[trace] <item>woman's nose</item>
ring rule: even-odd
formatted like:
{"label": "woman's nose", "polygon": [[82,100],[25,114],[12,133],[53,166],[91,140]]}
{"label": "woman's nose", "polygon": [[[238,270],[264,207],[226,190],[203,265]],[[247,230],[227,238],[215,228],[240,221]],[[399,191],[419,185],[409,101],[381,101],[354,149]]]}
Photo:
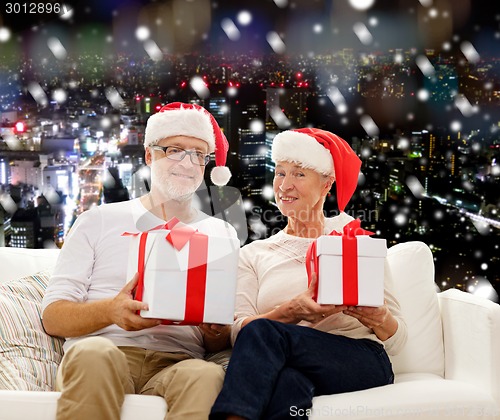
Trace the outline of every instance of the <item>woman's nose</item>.
{"label": "woman's nose", "polygon": [[281,191],[287,191],[293,188],[293,183],[292,183],[290,178],[285,176],[285,177],[282,178],[282,181],[279,187]]}

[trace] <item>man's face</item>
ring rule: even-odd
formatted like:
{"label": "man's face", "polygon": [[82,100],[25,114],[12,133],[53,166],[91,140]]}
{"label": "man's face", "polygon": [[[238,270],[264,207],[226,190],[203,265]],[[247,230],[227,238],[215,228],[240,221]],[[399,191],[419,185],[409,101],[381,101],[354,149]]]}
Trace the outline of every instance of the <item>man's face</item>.
{"label": "man's face", "polygon": [[[202,155],[208,154],[208,144],[204,141],[196,138],[183,136],[176,136],[160,140],[156,145],[163,147],[170,147],[166,151],[160,150],[156,150],[150,147],[146,148],[146,162],[151,168],[152,191],[157,193],[167,200],[176,200],[180,201],[190,199],[203,180],[205,166],[198,164],[198,157]],[[195,155],[186,154],[181,160],[177,160],[182,156],[183,151],[195,152]]]}

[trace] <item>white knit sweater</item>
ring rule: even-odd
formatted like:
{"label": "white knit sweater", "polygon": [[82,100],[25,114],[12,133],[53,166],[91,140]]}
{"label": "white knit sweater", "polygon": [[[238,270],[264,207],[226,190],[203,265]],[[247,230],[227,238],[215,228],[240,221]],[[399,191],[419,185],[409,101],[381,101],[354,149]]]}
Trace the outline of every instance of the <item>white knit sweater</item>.
{"label": "white knit sweater", "polygon": [[[240,257],[236,306],[236,320],[232,330],[232,339],[233,343],[241,328],[241,324],[246,317],[252,316],[268,312],[301,293],[308,287],[307,275],[305,265],[305,255],[312,238],[305,238],[289,235],[281,231],[267,239],[255,241],[243,247],[240,251]],[[400,351],[406,341],[407,327],[401,315],[399,304],[392,293],[393,287],[393,281],[386,268],[385,285],[385,298],[390,311],[396,318],[398,322],[397,332],[387,340],[383,342],[378,339],[371,329],[366,327],[353,317],[340,313],[330,316],[314,325],[303,320],[299,325],[309,326],[327,332],[355,338],[368,338],[383,344],[388,354],[394,355]],[[325,219],[325,235],[334,230],[341,232],[344,225],[353,219],[346,214],[342,213],[335,217]]]}

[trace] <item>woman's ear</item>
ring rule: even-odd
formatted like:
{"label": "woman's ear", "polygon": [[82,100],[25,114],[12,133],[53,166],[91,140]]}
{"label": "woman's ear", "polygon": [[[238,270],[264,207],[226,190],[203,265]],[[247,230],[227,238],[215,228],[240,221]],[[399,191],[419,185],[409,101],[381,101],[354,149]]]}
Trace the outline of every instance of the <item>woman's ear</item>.
{"label": "woman's ear", "polygon": [[326,180],[325,185],[325,194],[328,194],[332,187],[334,182],[335,182],[335,178],[333,176],[329,176]]}

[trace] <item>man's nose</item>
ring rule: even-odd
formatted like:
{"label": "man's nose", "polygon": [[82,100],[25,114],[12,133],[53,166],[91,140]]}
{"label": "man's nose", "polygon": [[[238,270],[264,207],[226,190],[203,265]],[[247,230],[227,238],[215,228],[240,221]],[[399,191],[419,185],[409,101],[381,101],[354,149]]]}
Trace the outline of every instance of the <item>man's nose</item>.
{"label": "man's nose", "polygon": [[179,164],[185,167],[192,167],[194,166],[191,160],[191,156],[188,154],[190,153],[186,153],[184,157],[179,161]]}

